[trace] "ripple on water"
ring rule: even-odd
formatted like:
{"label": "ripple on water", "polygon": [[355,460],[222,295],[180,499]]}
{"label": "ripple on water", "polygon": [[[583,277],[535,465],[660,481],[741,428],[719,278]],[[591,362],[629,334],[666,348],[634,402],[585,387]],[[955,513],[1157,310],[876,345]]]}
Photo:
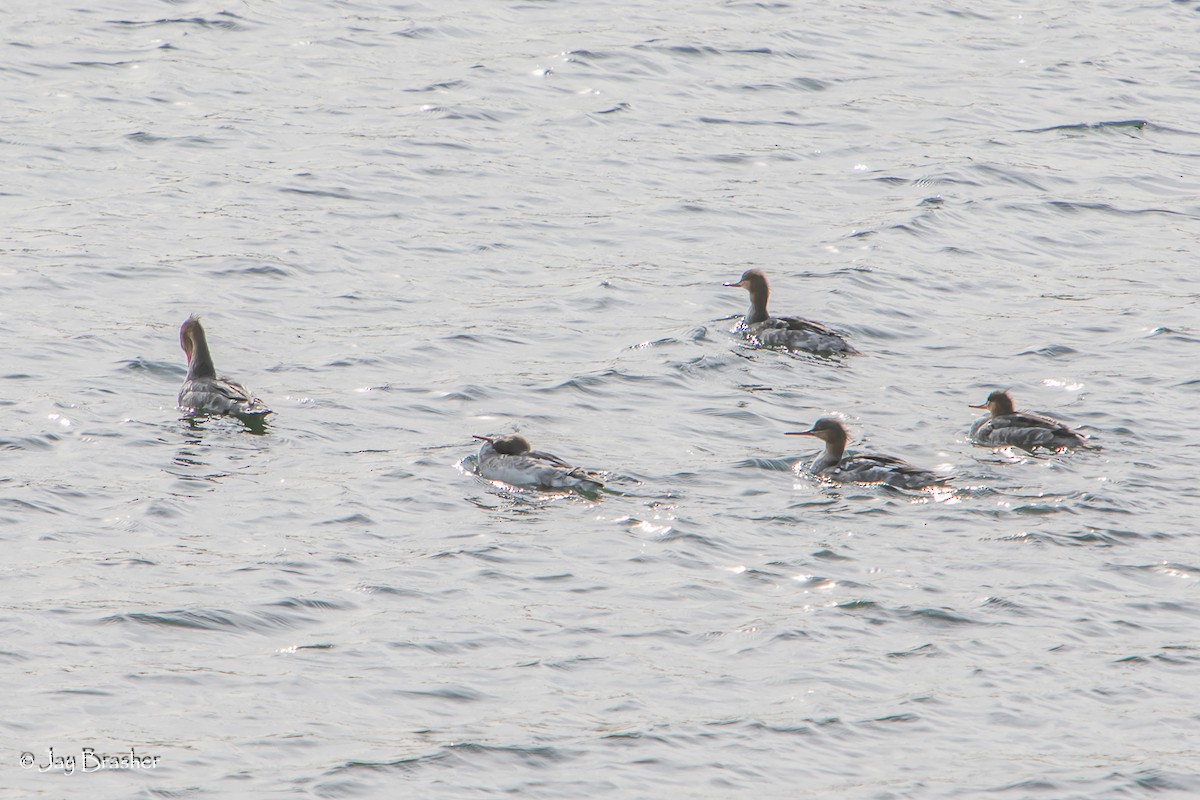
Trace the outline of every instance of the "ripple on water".
{"label": "ripple on water", "polygon": [[163,18],[145,21],[125,20],[109,20],[108,24],[121,27],[142,28],[148,28],[164,26],[175,26],[192,27],[202,29],[242,32],[249,28],[242,24],[245,20],[232,12],[223,12],[216,13],[215,18],[196,17],[184,18]]}
{"label": "ripple on water", "polygon": [[154,376],[169,379],[173,382],[182,379],[187,373],[187,367],[176,361],[157,360],[138,357],[133,359],[119,361],[121,370],[137,373],[144,372]]}
{"label": "ripple on water", "polygon": [[395,689],[392,693],[397,696],[405,698],[424,699],[436,701],[446,701],[456,703],[471,703],[485,700],[488,696],[483,693],[468,687],[458,686],[445,686],[432,689]]}
{"label": "ripple on water", "polygon": [[7,450],[45,450],[51,448],[63,438],[55,433],[45,433],[23,436],[0,436],[0,449]]}
{"label": "ripple on water", "polygon": [[183,609],[163,612],[133,612],[109,615],[97,621],[106,624],[124,624],[236,633],[263,633],[306,626],[318,622],[315,617],[294,613],[283,613],[275,611],[236,611],[225,609]]}
{"label": "ripple on water", "polygon": [[1044,133],[1048,132],[1087,133],[1095,132],[1102,133],[1111,131],[1122,132],[1136,131],[1140,133],[1148,128],[1152,129],[1158,127],[1146,120],[1138,119],[1130,119],[1126,120],[1106,121],[1091,123],[1070,123],[1018,131],[1022,133]]}
{"label": "ripple on water", "polygon": [[1070,547],[1112,547],[1131,544],[1133,540],[1142,539],[1144,535],[1131,531],[1109,530],[1089,528],[1081,530],[1058,531],[1041,529],[1022,532],[995,537],[999,541],[1009,541]]}
{"label": "ripple on water", "polygon": [[1194,647],[1187,645],[1167,645],[1157,652],[1146,654],[1138,654],[1126,656],[1116,659],[1114,663],[1151,666],[1182,667],[1194,667],[1200,664],[1200,652]]}
{"label": "ripple on water", "polygon": [[1200,779],[1193,773],[1154,769],[1129,772],[1110,771],[1106,768],[1100,768],[1094,771],[1104,771],[1103,775],[1095,777],[1026,780],[982,789],[982,791],[1009,794],[1020,793],[1027,796],[1049,795],[1071,797],[1119,797],[1156,796],[1163,792],[1187,792],[1194,793],[1200,791]]}
{"label": "ripple on water", "polygon": [[498,766],[542,768],[572,760],[575,755],[568,750],[550,746],[532,746],[485,744],[467,741],[449,744],[430,753],[384,761],[348,761],[331,769],[327,774],[336,774],[361,770],[414,772],[428,767],[435,767],[456,770],[469,770]]}

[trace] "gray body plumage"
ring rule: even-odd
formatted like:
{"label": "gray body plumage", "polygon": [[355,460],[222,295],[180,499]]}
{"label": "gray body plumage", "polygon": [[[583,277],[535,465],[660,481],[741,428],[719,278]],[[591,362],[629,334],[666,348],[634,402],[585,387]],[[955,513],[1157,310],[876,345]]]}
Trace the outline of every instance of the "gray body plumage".
{"label": "gray body plumage", "polygon": [[747,333],[764,346],[806,351],[821,354],[856,355],[860,353],[835,331],[818,323],[796,317],[769,317],[761,322],[746,325]]}
{"label": "gray body plumage", "polygon": [[914,466],[898,458],[876,454],[865,454],[844,456],[834,462],[825,453],[812,464],[812,472],[839,482],[882,483],[904,489],[917,490],[945,483],[946,479],[931,471]]}
{"label": "gray body plumage", "polygon": [[239,383],[222,377],[186,379],[178,396],[178,404],[181,409],[194,413],[255,417],[260,417],[272,413],[268,407]]}
{"label": "gray body plumage", "polygon": [[1081,446],[1084,442],[1084,437],[1064,424],[1046,416],[1029,412],[1015,412],[1010,414],[980,418],[972,424],[970,435],[973,440],[988,445],[1015,446],[1027,450],[1043,447],[1049,449],[1072,448]]}

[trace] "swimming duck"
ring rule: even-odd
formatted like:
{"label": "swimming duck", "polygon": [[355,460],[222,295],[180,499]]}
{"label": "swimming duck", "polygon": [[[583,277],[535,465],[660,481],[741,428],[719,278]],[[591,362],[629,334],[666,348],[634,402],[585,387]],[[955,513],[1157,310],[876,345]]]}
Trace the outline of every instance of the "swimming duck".
{"label": "swimming duck", "polygon": [[190,315],[182,325],[180,331],[180,342],[188,361],[187,377],[179,393],[178,402],[180,408],[190,413],[229,415],[252,420],[260,420],[272,412],[261,400],[254,396],[242,385],[226,378],[217,376],[203,328],[195,315]]}
{"label": "swimming duck", "polygon": [[1031,452],[1039,446],[1055,450],[1083,446],[1086,437],[1060,422],[1047,416],[1031,412],[1015,411],[1012,398],[1008,391],[998,390],[990,393],[983,404],[968,406],[977,409],[986,409],[990,415],[976,420],[971,426],[970,437],[978,443],[988,445],[1015,446]]}
{"label": "swimming duck", "polygon": [[856,355],[861,354],[835,331],[822,324],[798,317],[772,317],[768,312],[769,285],[765,275],[759,268],[745,271],[738,282],[724,283],[728,287],[741,287],[748,290],[751,303],[744,320],[748,333],[765,346],[782,347],[822,354]]}
{"label": "swimming duck", "polygon": [[839,482],[882,483],[903,489],[918,490],[937,485],[944,485],[949,479],[927,470],[913,466],[898,458],[886,455],[870,454],[844,456],[848,435],[845,427],[841,421],[833,417],[823,417],[816,422],[811,429],[804,431],[788,432],[787,435],[813,436],[825,441],[825,450],[811,465],[811,472]]}
{"label": "swimming duck", "polygon": [[478,454],[477,473],[486,479],[500,481],[513,486],[555,490],[576,490],[586,493],[594,493],[603,488],[604,483],[594,475],[571,465],[554,455],[544,452],[532,450],[529,441],[519,434],[509,434],[497,437],[477,436],[472,437],[483,442]]}

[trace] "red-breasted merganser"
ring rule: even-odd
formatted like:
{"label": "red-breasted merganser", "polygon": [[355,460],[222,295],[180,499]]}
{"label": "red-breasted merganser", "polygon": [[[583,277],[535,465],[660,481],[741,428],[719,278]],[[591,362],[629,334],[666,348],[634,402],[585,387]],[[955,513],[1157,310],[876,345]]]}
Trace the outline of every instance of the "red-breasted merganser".
{"label": "red-breasted merganser", "polygon": [[782,347],[821,354],[860,355],[859,351],[854,348],[837,332],[822,324],[798,317],[772,317],[768,312],[769,285],[765,275],[759,268],[745,271],[738,282],[724,283],[728,287],[741,287],[748,290],[751,303],[744,320],[747,333],[763,345],[773,347]]}
{"label": "red-breasted merganser", "polygon": [[1015,411],[1012,398],[1008,391],[998,390],[990,393],[984,403],[979,405],[969,404],[971,408],[986,409],[990,414],[977,420],[971,425],[970,438],[980,444],[996,446],[1015,446],[1030,452],[1039,447],[1055,450],[1084,446],[1086,437],[1060,422],[1045,415],[1024,411]]}
{"label": "red-breasted merganser", "polygon": [[188,361],[188,373],[178,397],[179,407],[189,413],[228,415],[255,420],[260,420],[272,412],[262,401],[253,395],[242,385],[229,379],[217,376],[204,331],[197,316],[191,315],[182,325],[180,331],[180,342]]}
{"label": "red-breasted merganser", "polygon": [[593,474],[569,464],[553,454],[532,450],[529,441],[519,434],[508,434],[497,437],[473,436],[484,443],[479,449],[476,470],[479,475],[489,480],[501,481],[512,486],[554,490],[575,490],[591,494],[603,488],[603,482]]}
{"label": "red-breasted merganser", "polygon": [[804,431],[788,432],[787,435],[813,436],[825,441],[825,450],[810,466],[812,473],[840,482],[881,483],[904,489],[917,490],[939,485],[945,485],[949,479],[931,471],[916,467],[898,458],[880,454],[844,455],[848,434],[842,422],[834,417],[823,417],[816,422],[811,429]]}

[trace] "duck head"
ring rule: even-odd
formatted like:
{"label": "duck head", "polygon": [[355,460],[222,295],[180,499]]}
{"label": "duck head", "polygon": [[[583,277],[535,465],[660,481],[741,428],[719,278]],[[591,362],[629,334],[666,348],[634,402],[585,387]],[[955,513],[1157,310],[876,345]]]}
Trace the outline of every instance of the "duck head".
{"label": "duck head", "polygon": [[835,447],[844,447],[848,439],[848,433],[843,423],[835,417],[822,417],[808,430],[791,432],[787,432],[786,435],[812,436],[818,438]]}
{"label": "duck head", "polygon": [[990,393],[984,404],[969,404],[969,407],[977,409],[986,409],[992,417],[1010,414],[1014,413],[1014,404],[1010,393],[1006,390],[997,390]]}
{"label": "duck head", "polygon": [[745,271],[737,282],[728,282],[723,286],[745,288],[749,293],[751,301],[750,309],[746,316],[746,324],[754,324],[768,318],[767,305],[769,294],[769,286],[765,273],[761,270],[756,268]]}
{"label": "duck head", "polygon": [[209,377],[215,377],[215,370],[207,343],[205,332],[197,315],[191,314],[180,327],[180,342],[188,362],[188,379]]}
{"label": "duck head", "polygon": [[518,434],[508,434],[498,437],[491,437],[475,435],[473,438],[491,443],[497,453],[505,455],[523,455],[531,451],[531,446],[527,439]]}

